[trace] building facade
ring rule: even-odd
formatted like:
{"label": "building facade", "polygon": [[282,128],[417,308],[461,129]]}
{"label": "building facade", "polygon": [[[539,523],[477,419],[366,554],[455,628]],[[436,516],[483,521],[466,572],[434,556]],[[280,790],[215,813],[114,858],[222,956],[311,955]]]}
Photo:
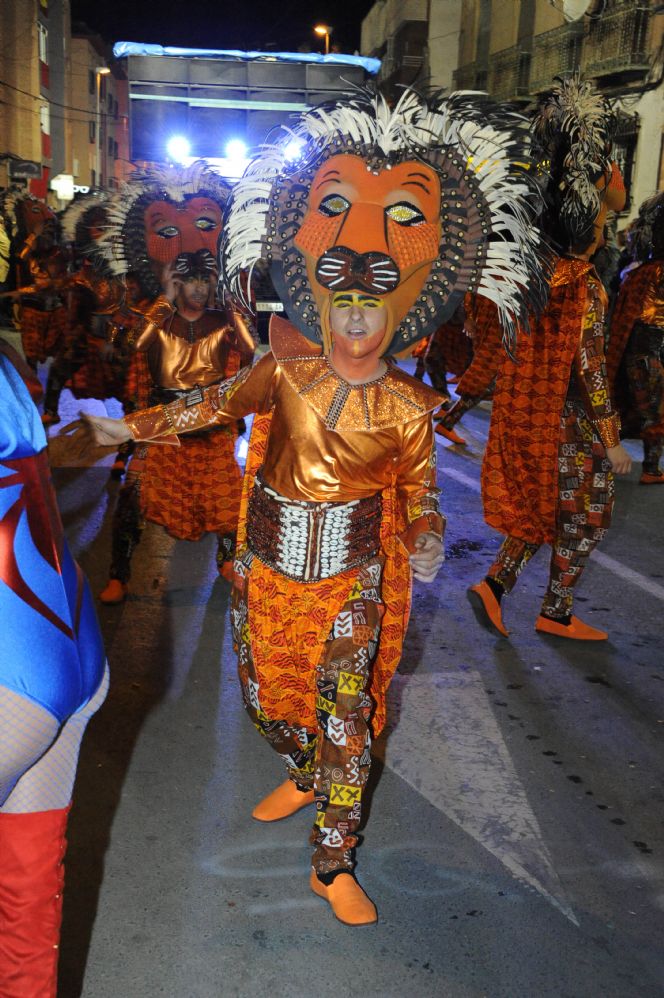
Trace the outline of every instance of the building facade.
{"label": "building facade", "polygon": [[122,66],[113,60],[108,60],[106,46],[99,37],[88,33],[75,32],[72,37],[72,67],[71,71],[72,115],[73,173],[77,187],[113,189],[132,171],[129,153],[128,85]]}
{"label": "building facade", "polygon": [[71,136],[67,110],[70,103],[69,61],[70,57],[70,13],[68,0],[2,0],[2,45],[0,51],[0,188],[17,182],[29,187],[32,193],[45,199],[53,176],[71,173]]}
{"label": "building facade", "polygon": [[635,215],[641,201],[661,187],[663,178],[664,104],[663,71],[664,5],[654,0],[590,0],[586,3],[554,0],[463,0],[458,65],[453,77],[457,89],[486,89],[497,99],[529,104],[535,96],[548,88],[555,76],[579,70],[585,79],[593,79],[602,92],[614,100],[619,119],[613,150],[626,180],[629,198],[620,226]]}
{"label": "building facade", "polygon": [[364,54],[381,59],[381,67],[378,78],[381,85],[391,97],[398,98],[400,86],[429,86],[448,89],[453,88],[453,73],[457,66],[461,21],[461,0],[378,0],[363,20],[361,38],[361,50]]}
{"label": "building facade", "polygon": [[100,39],[88,34],[72,35],[69,0],[2,0],[2,43],[0,50],[0,189],[15,185],[26,187],[29,191],[60,209],[74,196],[76,188],[113,187],[130,171],[128,137],[127,83],[120,66],[108,61],[104,44]]}

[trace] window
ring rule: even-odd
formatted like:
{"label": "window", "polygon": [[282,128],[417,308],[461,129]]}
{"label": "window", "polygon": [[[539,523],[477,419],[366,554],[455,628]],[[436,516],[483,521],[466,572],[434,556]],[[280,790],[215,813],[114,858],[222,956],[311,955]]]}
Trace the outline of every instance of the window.
{"label": "window", "polygon": [[96,140],[96,122],[92,119],[89,123],[89,142],[93,144]]}
{"label": "window", "polygon": [[116,161],[119,157],[119,151],[118,142],[114,140],[113,147],[114,145],[113,152],[113,157]]}
{"label": "window", "polygon": [[108,137],[108,154],[109,156],[113,156],[114,148],[114,141],[112,137]]}
{"label": "window", "polygon": [[95,93],[95,75],[92,69],[89,69],[88,74],[88,84],[89,94],[94,95]]}
{"label": "window", "polygon": [[48,66],[48,29],[39,21],[37,25],[38,29],[38,42],[39,60]]}
{"label": "window", "polygon": [[113,113],[112,112],[113,106],[113,97],[111,93],[109,92],[107,96],[107,109],[109,114]]}
{"label": "window", "polygon": [[50,109],[48,104],[42,104],[40,107],[40,128],[42,133],[46,135],[50,135]]}
{"label": "window", "polygon": [[100,84],[99,82],[100,90],[100,101],[104,100],[106,96],[106,91],[107,87],[106,82],[106,74],[100,74]]}
{"label": "window", "polygon": [[113,106],[113,116],[116,120],[118,117],[118,103],[117,99],[114,99]]}

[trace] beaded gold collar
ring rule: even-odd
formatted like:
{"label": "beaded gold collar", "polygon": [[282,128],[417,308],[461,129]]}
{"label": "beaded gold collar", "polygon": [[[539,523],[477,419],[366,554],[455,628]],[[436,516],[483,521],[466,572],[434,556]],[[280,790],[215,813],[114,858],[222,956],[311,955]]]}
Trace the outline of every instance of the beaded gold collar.
{"label": "beaded gold collar", "polygon": [[328,429],[342,432],[384,429],[414,420],[437,408],[444,401],[438,393],[388,362],[388,369],[381,377],[365,384],[352,385],[345,381],[333,370],[321,349],[307,339],[289,322],[274,315],[270,323],[270,346],[276,361],[290,385],[313,409]]}

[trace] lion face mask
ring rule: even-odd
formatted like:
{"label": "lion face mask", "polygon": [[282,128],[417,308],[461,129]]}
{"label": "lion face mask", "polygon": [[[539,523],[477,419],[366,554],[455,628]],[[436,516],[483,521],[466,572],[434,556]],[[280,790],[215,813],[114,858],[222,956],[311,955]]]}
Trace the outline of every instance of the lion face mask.
{"label": "lion face mask", "polygon": [[[329,315],[335,293],[375,296],[383,303],[387,317],[382,354],[405,353],[453,314],[467,290],[483,294],[495,301],[509,342],[531,306],[536,307],[544,292],[538,235],[533,223],[537,202],[523,117],[475,93],[428,99],[407,90],[394,110],[378,95],[366,89],[336,104],[311,109],[276,144],[263,148],[234,190],[222,245],[222,261],[226,282],[236,295],[243,297],[241,274],[263,259],[292,324],[328,354],[331,344]],[[301,150],[295,160],[288,157],[296,145]]]}

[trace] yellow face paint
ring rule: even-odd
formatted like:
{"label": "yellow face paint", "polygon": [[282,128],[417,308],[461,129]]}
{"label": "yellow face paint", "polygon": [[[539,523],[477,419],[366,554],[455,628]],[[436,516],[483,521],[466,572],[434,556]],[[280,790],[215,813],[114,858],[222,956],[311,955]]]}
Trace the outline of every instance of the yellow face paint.
{"label": "yellow face paint", "polygon": [[385,307],[385,301],[377,297],[356,292],[338,292],[333,295],[332,301],[332,305],[338,308],[351,308],[354,306],[373,309]]}

